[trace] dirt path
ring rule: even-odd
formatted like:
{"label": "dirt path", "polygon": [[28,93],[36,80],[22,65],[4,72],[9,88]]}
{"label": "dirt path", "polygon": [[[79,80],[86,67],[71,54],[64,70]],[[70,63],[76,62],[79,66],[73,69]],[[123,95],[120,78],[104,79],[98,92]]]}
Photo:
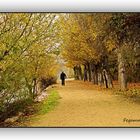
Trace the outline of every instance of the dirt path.
{"label": "dirt path", "polygon": [[140,121],[134,122],[129,123],[124,121],[123,122],[124,118],[129,119],[140,120],[140,104],[130,101],[130,100],[119,95],[110,94],[105,91],[99,91],[91,84],[78,81],[67,81],[67,83],[65,87],[60,86],[62,85],[57,84],[55,88],[59,93],[61,97],[59,105],[52,111],[42,116],[39,116],[39,120],[37,120],[28,125],[33,126],[40,126],[44,127],[53,126],[57,127],[58,126],[65,126],[63,127],[72,126],[80,127],[85,126],[89,127],[92,126],[140,126]]}

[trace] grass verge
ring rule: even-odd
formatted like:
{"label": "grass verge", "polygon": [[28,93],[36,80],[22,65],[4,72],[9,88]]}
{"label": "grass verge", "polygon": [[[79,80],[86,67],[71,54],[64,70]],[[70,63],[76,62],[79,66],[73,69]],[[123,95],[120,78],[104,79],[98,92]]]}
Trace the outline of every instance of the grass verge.
{"label": "grass verge", "polygon": [[27,127],[31,126],[29,124],[32,122],[37,121],[40,117],[40,115],[43,115],[53,110],[59,103],[59,101],[60,97],[58,93],[55,89],[51,89],[47,91],[48,96],[47,96],[46,100],[45,98],[42,102],[31,104],[33,105],[29,107],[28,110],[30,113],[31,111],[32,109],[32,113],[30,114],[31,113],[28,114],[27,112],[27,115],[20,118],[20,119],[16,125],[17,126],[23,127]]}
{"label": "grass verge", "polygon": [[53,89],[53,90],[50,91],[48,97],[49,98],[46,98],[43,102],[39,103],[38,107],[38,111],[37,114],[41,115],[45,114],[54,109],[56,105],[58,105],[60,97],[57,91]]}

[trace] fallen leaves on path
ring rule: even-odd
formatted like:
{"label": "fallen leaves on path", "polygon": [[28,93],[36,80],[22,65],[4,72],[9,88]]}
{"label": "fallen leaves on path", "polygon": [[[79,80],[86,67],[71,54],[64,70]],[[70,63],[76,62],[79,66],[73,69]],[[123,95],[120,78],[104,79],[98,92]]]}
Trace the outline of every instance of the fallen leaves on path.
{"label": "fallen leaves on path", "polygon": [[101,89],[99,90],[97,86],[93,85],[92,83],[80,81],[66,81],[66,86],[62,86],[58,84],[52,87],[59,92],[59,94],[61,97],[59,105],[53,110],[45,115],[39,116],[37,117],[39,118],[27,125],[34,127],[88,127],[102,127],[108,126],[112,127],[117,126],[140,126],[140,122],[128,122],[125,120],[130,119],[136,119],[136,120],[140,119],[140,104],[139,104],[132,102],[120,95],[116,95],[111,93],[111,90],[105,90]]}

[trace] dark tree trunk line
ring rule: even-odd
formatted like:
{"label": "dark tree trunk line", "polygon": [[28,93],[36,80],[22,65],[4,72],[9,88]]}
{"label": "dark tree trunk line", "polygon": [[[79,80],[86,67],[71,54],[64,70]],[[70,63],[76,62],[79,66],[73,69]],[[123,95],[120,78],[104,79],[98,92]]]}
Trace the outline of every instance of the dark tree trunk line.
{"label": "dark tree trunk line", "polygon": [[113,81],[108,65],[108,60],[105,61],[100,63],[94,64],[93,62],[91,63],[87,63],[84,65],[83,74],[82,71],[81,66],[75,66],[74,69],[74,75],[76,80],[82,80],[86,81],[93,82],[93,84],[99,85],[101,86],[105,85],[106,88],[112,88],[113,86],[113,84],[112,79]]}
{"label": "dark tree trunk line", "polygon": [[83,80],[83,76],[81,66],[78,66],[78,72],[80,81],[81,80]]}
{"label": "dark tree trunk line", "polygon": [[[99,86],[105,85],[106,88],[113,88],[113,76],[111,74],[110,69],[108,63],[108,57],[104,55],[100,63],[96,64],[92,63],[94,62],[89,62],[85,64],[84,63],[84,68],[83,73],[80,65],[74,67],[74,71],[75,79],[77,80],[81,80],[93,82],[93,84],[101,85]],[[119,48],[118,51],[118,80],[120,85],[120,89],[122,90],[126,90],[127,88],[127,81],[126,76],[125,63],[122,52],[121,48]]]}
{"label": "dark tree trunk line", "polygon": [[80,66],[75,66],[73,70],[74,70],[74,74],[75,80],[83,80],[83,76],[81,66],[79,65]]}
{"label": "dark tree trunk line", "polygon": [[93,83],[98,85],[98,66],[97,65],[93,65]]}
{"label": "dark tree trunk line", "polygon": [[91,82],[92,78],[92,72],[91,67],[91,63],[87,63],[88,75],[88,81]]}
{"label": "dark tree trunk line", "polygon": [[84,65],[84,81],[87,81],[88,80],[87,67],[88,66]]}
{"label": "dark tree trunk line", "polygon": [[104,69],[103,72],[103,78],[104,76],[103,80],[104,78],[104,83],[107,89],[108,88],[113,88],[113,84],[111,76],[109,70]]}

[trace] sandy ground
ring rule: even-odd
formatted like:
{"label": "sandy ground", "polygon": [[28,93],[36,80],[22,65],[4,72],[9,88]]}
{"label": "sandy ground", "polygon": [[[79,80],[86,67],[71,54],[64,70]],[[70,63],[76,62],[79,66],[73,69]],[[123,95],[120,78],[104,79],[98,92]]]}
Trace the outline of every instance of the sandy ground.
{"label": "sandy ground", "polygon": [[[126,126],[140,126],[140,104],[132,101],[129,99],[123,97],[123,96],[112,94],[106,91],[102,90],[97,90],[97,88],[90,83],[81,81],[67,81],[66,86],[62,86],[58,84],[54,87],[59,93],[61,97],[59,105],[55,107],[55,109],[48,113],[44,115],[40,116],[28,125],[28,126],[39,127],[72,127],[104,127],[109,126],[113,127]],[[128,122],[129,118],[135,120],[132,122]]]}

